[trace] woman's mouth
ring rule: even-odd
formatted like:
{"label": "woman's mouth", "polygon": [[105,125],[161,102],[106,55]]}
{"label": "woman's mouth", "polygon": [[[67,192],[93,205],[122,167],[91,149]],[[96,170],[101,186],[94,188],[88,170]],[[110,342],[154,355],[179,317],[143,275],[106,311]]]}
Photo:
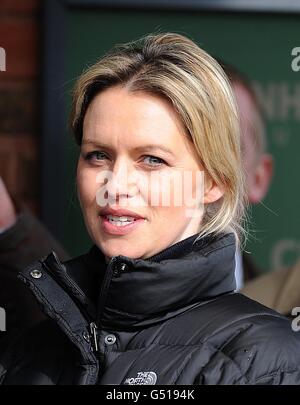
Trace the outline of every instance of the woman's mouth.
{"label": "woman's mouth", "polygon": [[124,216],[119,216],[121,217],[111,215],[107,215],[106,217],[109,221],[111,223],[117,226],[123,226],[127,225],[135,220],[135,218],[134,217]]}
{"label": "woman's mouth", "polygon": [[111,234],[119,235],[123,235],[128,233],[132,231],[138,227],[140,225],[146,221],[144,218],[136,218],[128,216],[101,215],[103,216],[100,216],[101,220],[101,224],[104,231]]}

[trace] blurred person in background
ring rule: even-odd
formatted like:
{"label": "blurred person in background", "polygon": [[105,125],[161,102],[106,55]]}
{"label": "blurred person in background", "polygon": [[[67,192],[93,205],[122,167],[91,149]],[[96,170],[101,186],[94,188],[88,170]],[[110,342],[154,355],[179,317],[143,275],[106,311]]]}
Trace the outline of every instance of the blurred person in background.
{"label": "blurred person in background", "polygon": [[[251,204],[259,204],[267,194],[272,177],[273,169],[273,160],[271,155],[266,152],[266,137],[264,123],[264,119],[256,96],[247,77],[232,66],[221,62],[223,68],[231,81],[238,105],[240,119],[243,161],[246,172],[246,180],[248,199]],[[238,286],[241,293],[289,317],[297,315],[291,311],[295,308],[300,307],[300,261],[290,268],[286,268],[275,271],[271,271],[266,274],[262,274],[255,264],[255,260],[247,253],[243,253],[241,261],[239,252],[237,258],[236,274]]]}
{"label": "blurred person in background", "polygon": [[[269,189],[273,173],[273,159],[270,153],[267,152],[267,146],[265,130],[264,119],[259,102],[248,78],[235,67],[222,61],[219,61],[224,70],[231,82],[236,99],[239,115],[241,135],[242,163],[245,170],[245,176],[247,196],[248,200],[251,205],[258,204],[264,199]],[[236,254],[236,271],[237,289],[240,290],[245,284],[261,275],[262,271],[255,262],[255,257],[245,251],[242,253],[238,250]]]}
{"label": "blurred person in background", "polygon": [[[30,327],[35,323],[45,318],[45,316],[42,312],[30,293],[21,282],[17,278],[17,273],[33,261],[47,254],[54,249],[64,261],[69,257],[58,242],[33,214],[24,205],[20,204],[11,197],[1,177],[0,178],[0,307],[5,309],[6,315],[6,328],[7,332],[17,333],[24,328]],[[6,334],[0,333],[0,338]]]}
{"label": "blurred person in background", "polygon": [[4,338],[9,332],[13,335],[44,317],[38,306],[26,289],[17,278],[17,273],[31,262],[55,250],[60,257],[67,260],[68,256],[51,234],[40,222],[32,212],[38,212],[38,190],[40,163],[40,139],[42,123],[42,96],[43,42],[41,32],[44,28],[44,20],[42,16],[46,2],[37,0],[0,0],[0,43],[5,66],[0,72],[0,307],[4,308],[6,313],[6,332],[0,332],[0,339]]}
{"label": "blurred person in background", "polygon": [[300,260],[295,265],[288,268],[285,268],[265,274],[246,284],[244,288],[240,291],[245,295],[257,301],[266,306],[271,308],[288,317],[292,318],[300,312]]}

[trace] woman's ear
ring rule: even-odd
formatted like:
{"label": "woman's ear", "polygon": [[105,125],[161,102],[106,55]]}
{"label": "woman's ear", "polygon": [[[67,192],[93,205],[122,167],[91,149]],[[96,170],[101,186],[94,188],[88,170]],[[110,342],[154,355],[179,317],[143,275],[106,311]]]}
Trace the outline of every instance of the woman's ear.
{"label": "woman's ear", "polygon": [[220,199],[224,194],[224,189],[220,187],[210,178],[208,180],[207,178],[205,182],[204,199],[203,197],[204,204],[207,204],[212,203]]}
{"label": "woman's ear", "polygon": [[269,189],[273,174],[273,160],[272,156],[267,154],[263,154],[260,159],[255,168],[248,176],[248,181],[247,190],[249,202],[253,204],[256,204],[262,201],[266,195]]}

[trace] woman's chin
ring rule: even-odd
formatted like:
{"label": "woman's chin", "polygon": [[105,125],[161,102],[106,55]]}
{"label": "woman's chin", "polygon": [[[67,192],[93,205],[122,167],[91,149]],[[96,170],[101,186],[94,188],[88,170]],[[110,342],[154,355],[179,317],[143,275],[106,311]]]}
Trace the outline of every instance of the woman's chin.
{"label": "woman's chin", "polygon": [[124,240],[124,243],[119,242],[117,243],[112,242],[104,243],[97,244],[100,249],[106,257],[106,261],[109,261],[112,257],[121,255],[135,259],[135,258],[139,258],[144,255],[144,250],[139,250],[136,246],[134,247],[133,248],[132,243],[126,243]]}

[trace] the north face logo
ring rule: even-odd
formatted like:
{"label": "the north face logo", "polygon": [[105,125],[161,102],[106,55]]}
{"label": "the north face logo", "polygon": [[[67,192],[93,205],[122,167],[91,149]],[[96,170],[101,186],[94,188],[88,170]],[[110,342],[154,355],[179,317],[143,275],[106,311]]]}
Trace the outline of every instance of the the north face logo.
{"label": "the north face logo", "polygon": [[155,385],[157,380],[157,376],[155,372],[150,371],[148,372],[139,372],[137,373],[137,377],[127,378],[124,383],[124,385]]}

